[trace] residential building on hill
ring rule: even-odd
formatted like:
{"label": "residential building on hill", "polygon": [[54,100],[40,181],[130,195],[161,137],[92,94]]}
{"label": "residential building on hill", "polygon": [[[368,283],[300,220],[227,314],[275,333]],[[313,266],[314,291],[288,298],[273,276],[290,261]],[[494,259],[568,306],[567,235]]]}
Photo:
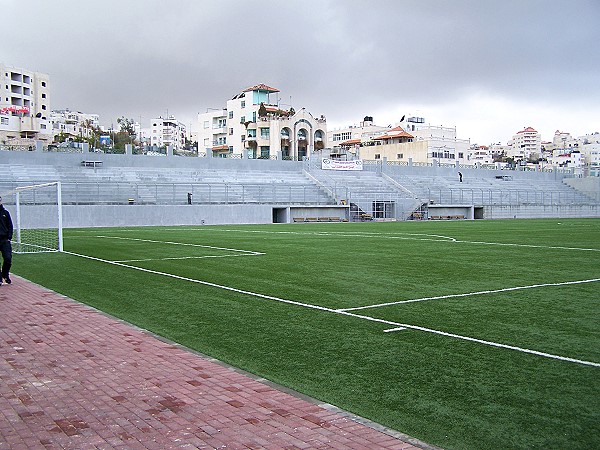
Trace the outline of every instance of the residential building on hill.
{"label": "residential building on hill", "polygon": [[0,64],[0,142],[7,144],[23,145],[31,144],[36,140],[48,142],[52,137],[52,132],[49,121],[50,103],[49,75],[42,73],[20,68],[16,68]]}
{"label": "residential building on hill", "polygon": [[185,148],[186,132],[186,128],[184,124],[176,120],[173,116],[165,118],[160,117],[152,120],[150,132],[150,145],[160,148],[163,147],[171,146],[173,150],[179,150]]}
{"label": "residential building on hill", "polygon": [[431,163],[435,160],[440,163],[467,163],[468,151],[471,141],[457,138],[456,133],[456,128],[451,127],[435,126],[425,123],[425,119],[420,117],[408,117],[404,122],[404,118],[394,127],[390,126],[386,127],[374,125],[372,117],[366,116],[359,126],[351,126],[334,130],[329,132],[329,141],[336,147],[343,149],[357,157],[364,159],[381,159],[385,158],[389,161],[407,162],[411,159],[413,163]]}
{"label": "residential building on hill", "polygon": [[494,157],[491,150],[489,146],[479,145],[473,145],[469,151],[468,159],[471,163],[490,164],[494,163]]}
{"label": "residential building on hill", "polygon": [[526,127],[525,129],[516,133],[508,143],[509,150],[507,156],[514,158],[515,161],[526,161],[530,159],[536,159],[540,158],[542,154],[541,137],[540,133],[531,127]]}
{"label": "residential building on hill", "polygon": [[325,148],[327,140],[327,128],[324,116],[315,117],[303,108],[296,112],[293,108],[282,109],[278,97],[279,90],[264,84],[260,84],[245,89],[227,102],[225,109],[211,109],[198,115],[199,126],[198,137],[199,156],[202,152],[217,157],[239,157],[253,159],[287,159],[300,160],[311,155],[313,151]]}
{"label": "residential building on hill", "polygon": [[72,111],[68,109],[62,110],[51,110],[49,117],[50,117],[51,129],[54,136],[61,134],[68,135],[69,138],[74,138],[78,137],[83,138],[88,138],[92,136],[94,129],[99,129],[100,127],[98,114],[89,114],[76,111]]}

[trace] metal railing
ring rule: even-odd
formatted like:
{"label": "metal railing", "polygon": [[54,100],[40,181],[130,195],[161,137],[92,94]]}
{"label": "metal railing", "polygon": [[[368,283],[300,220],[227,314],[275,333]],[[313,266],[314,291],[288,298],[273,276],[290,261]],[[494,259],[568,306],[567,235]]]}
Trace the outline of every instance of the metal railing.
{"label": "metal railing", "polygon": [[[192,193],[192,203],[197,204],[235,204],[246,203],[269,204],[297,204],[324,205],[334,203],[329,196],[316,186],[310,185],[297,185],[277,183],[141,183],[116,182],[62,182],[62,204],[84,205],[101,204],[150,204],[173,205],[188,203],[188,193]],[[10,182],[0,182],[0,192],[12,192],[22,183]],[[27,181],[27,185],[39,183],[35,181]]]}

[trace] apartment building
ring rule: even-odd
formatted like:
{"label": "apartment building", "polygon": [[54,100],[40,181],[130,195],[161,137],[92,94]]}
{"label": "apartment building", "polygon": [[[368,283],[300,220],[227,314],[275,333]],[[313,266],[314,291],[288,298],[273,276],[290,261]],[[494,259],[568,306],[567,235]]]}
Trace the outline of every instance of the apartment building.
{"label": "apartment building", "polygon": [[472,163],[488,164],[492,164],[494,162],[494,158],[491,150],[489,146],[479,145],[473,145],[469,150],[468,160]]}
{"label": "apartment building", "polygon": [[150,138],[150,145],[157,147],[164,147],[171,146],[175,150],[179,150],[185,148],[186,134],[186,129],[185,125],[177,120],[172,116],[165,118],[159,117],[151,121]]}
{"label": "apartment building", "polygon": [[511,157],[518,161],[526,161],[531,158],[539,158],[542,154],[541,137],[540,133],[531,127],[526,127],[525,129],[516,133],[508,143],[509,150],[507,156]]}
{"label": "apartment building", "polygon": [[467,163],[468,151],[471,141],[457,138],[456,127],[436,126],[426,123],[424,118],[412,116],[402,120],[393,127],[390,125],[386,127],[374,125],[372,116],[366,116],[360,124],[330,131],[328,137],[329,141],[336,147],[344,148],[357,157],[364,159],[381,159],[386,158],[390,161],[407,162],[411,160],[416,163],[431,163],[435,160],[441,163]]}
{"label": "apartment building", "polygon": [[279,99],[279,90],[264,84],[259,84],[243,90],[228,101],[224,109],[210,109],[198,115],[199,128],[198,135],[199,154],[205,153],[215,157],[240,157],[252,159],[288,159],[299,160],[326,146],[327,136],[326,119],[322,116],[316,118],[303,108],[296,112],[293,108],[283,109]]}
{"label": "apartment building", "polygon": [[50,141],[52,137],[52,132],[49,121],[50,103],[49,75],[21,68],[12,67],[0,64],[0,142],[7,144],[23,145],[32,144],[35,140]]}
{"label": "apartment building", "polygon": [[77,111],[72,111],[68,109],[62,110],[52,110],[49,116],[53,135],[63,134],[68,136],[70,138],[88,138],[93,136],[93,130],[100,128],[99,119],[99,114],[90,114]]}

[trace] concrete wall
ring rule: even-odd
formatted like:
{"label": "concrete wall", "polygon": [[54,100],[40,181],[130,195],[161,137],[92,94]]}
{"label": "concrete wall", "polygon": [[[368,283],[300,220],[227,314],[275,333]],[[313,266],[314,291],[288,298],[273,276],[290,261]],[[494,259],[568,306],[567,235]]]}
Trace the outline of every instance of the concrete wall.
{"label": "concrete wall", "polygon": [[595,199],[600,199],[600,177],[587,177],[585,178],[574,178],[566,179],[565,183],[574,188],[586,194]]}
{"label": "concrete wall", "polygon": [[483,206],[484,213],[482,218],[487,219],[506,219],[543,218],[600,218],[600,205],[552,205],[547,206],[513,205],[507,205],[503,206]]}
{"label": "concrete wall", "polygon": [[[136,205],[63,205],[63,228],[149,226],[203,225],[228,224],[265,224],[273,222],[272,206],[268,205],[174,205],[158,206]],[[22,206],[21,211],[22,226],[29,228],[57,227],[56,209],[48,206]],[[10,205],[5,208],[10,212],[16,227],[16,213],[14,205]]]}

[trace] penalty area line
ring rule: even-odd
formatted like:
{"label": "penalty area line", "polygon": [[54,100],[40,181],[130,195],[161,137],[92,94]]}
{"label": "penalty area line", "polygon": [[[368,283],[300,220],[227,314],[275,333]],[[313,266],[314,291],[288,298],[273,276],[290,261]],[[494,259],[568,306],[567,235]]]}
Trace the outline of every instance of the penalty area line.
{"label": "penalty area line", "polygon": [[529,349],[479,339],[413,325],[405,324],[353,313],[300,302],[289,300],[267,295],[191,278],[134,266],[122,263],[106,260],[100,258],[64,251],[63,253],[78,257],[152,274],[195,283],[268,300],[276,301],[281,303],[294,305],[306,308],[360,319],[383,324],[389,325],[395,328],[403,328],[435,334],[504,349],[516,351],[528,354],[540,356],[552,359],[596,367],[600,367],[600,363],[561,356]]}
{"label": "penalty area line", "polygon": [[162,261],[171,260],[184,260],[193,259],[216,258],[243,257],[250,256],[260,256],[263,254],[256,254],[252,253],[250,254],[243,254],[221,255],[213,255],[197,256],[175,257],[153,258],[141,259],[119,260],[114,260],[113,262],[121,263],[134,262]]}
{"label": "penalty area line", "polygon": [[141,242],[145,242],[163,244],[175,245],[196,247],[212,249],[217,250],[222,250],[235,252],[244,253],[255,255],[265,255],[265,253],[258,252],[238,249],[227,248],[212,246],[197,244],[176,242],[170,241],[163,241],[135,238],[122,237],[101,235],[94,236],[100,238],[121,240],[125,240]]}

